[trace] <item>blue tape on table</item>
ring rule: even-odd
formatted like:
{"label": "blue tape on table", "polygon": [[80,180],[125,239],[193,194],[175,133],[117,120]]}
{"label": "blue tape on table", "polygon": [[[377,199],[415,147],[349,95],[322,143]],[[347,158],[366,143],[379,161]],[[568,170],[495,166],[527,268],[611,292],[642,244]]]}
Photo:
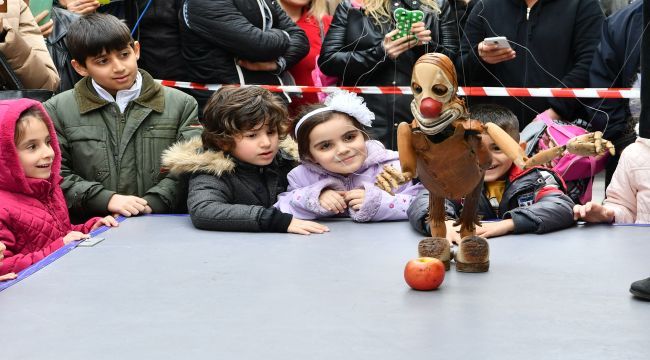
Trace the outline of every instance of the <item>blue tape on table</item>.
{"label": "blue tape on table", "polygon": [[[0,282],[0,292],[19,282],[35,273],[71,251],[82,241],[75,241],[66,245],[52,253],[38,262],[18,273],[18,276],[12,280]],[[92,238],[110,229],[109,227],[103,226],[89,233]],[[119,222],[123,221],[127,218],[120,216],[115,219]]]}

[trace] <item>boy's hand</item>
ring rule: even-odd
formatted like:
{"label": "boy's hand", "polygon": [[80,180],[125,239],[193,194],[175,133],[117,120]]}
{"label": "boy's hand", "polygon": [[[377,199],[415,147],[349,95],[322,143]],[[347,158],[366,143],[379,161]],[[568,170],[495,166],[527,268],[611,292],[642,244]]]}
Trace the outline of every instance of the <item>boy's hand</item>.
{"label": "boy's hand", "polygon": [[337,191],[329,189],[324,189],[321,193],[319,197],[319,202],[322,207],[337,214],[339,213],[343,213],[347,207],[346,202],[344,198],[345,192],[341,191]]}
{"label": "boy's hand", "polygon": [[329,231],[329,228],[325,226],[315,222],[298,219],[294,217],[291,222],[287,230],[288,233],[293,233],[297,234],[308,235],[314,233],[320,234]]}
{"label": "boy's hand", "polygon": [[459,232],[460,226],[455,226],[452,224],[456,221],[454,220],[447,220],[445,221],[446,229],[446,237],[450,244],[450,246],[457,245],[460,243],[461,238]]}
{"label": "boy's hand", "polygon": [[85,239],[89,238],[91,236],[89,234],[85,234],[77,231],[70,231],[63,239],[63,241],[66,245],[74,241]]}
{"label": "boy's hand", "polygon": [[107,216],[97,221],[92,227],[90,231],[96,230],[98,228],[102,226],[112,227],[116,227],[120,225],[119,224],[116,219],[112,216]]}
{"label": "boy's hand", "polygon": [[344,201],[346,202],[348,206],[357,211],[362,207],[365,197],[365,189],[355,189],[345,193],[344,197]]}
{"label": "boy's hand", "polygon": [[109,201],[107,208],[109,212],[122,215],[128,217],[138,215],[141,213],[147,214],[152,212],[151,208],[147,205],[147,201],[144,199],[139,197],[128,195],[124,195],[114,194]]}
{"label": "boy's hand", "polygon": [[0,282],[3,281],[12,280],[16,278],[17,276],[17,274],[13,273],[9,273],[0,276]]}
{"label": "boy's hand", "polygon": [[100,5],[99,1],[93,0],[59,0],[59,3],[72,12],[83,15],[95,12]]}
{"label": "boy's hand", "polygon": [[511,219],[507,219],[496,222],[483,223],[481,226],[477,226],[476,231],[476,235],[481,236],[485,238],[490,238],[505,235],[509,233],[514,231],[514,221]]}
{"label": "boy's hand", "polygon": [[613,210],[606,207],[597,203],[592,202],[588,202],[584,205],[575,205],[573,209],[574,215],[574,220],[578,220],[581,219],[587,222],[600,223],[612,223],[614,220],[615,214]]}
{"label": "boy's hand", "polygon": [[[53,29],[53,19],[50,19],[48,22],[42,25],[39,25],[40,30],[43,37],[46,38],[52,33]],[[46,10],[35,16],[35,21],[38,26],[38,22],[42,21],[50,12]]]}

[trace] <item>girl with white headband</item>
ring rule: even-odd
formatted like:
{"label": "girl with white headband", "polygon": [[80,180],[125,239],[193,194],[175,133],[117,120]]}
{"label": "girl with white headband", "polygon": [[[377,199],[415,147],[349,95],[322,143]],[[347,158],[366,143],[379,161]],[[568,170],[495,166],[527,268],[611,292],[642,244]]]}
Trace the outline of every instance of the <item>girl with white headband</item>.
{"label": "girl with white headband", "polygon": [[288,175],[289,186],[286,192],[281,194],[275,206],[283,212],[290,213],[301,219],[310,219],[337,216],[348,216],[359,222],[407,219],[406,211],[413,198],[422,187],[420,184],[407,183],[398,188],[393,196],[373,186],[377,175],[383,171],[384,165],[391,165],[399,171],[400,167],[398,153],[384,148],[380,142],[369,139],[363,127],[370,127],[374,116],[360,97],[348,92],[337,92],[327,98],[324,105],[320,104],[311,106],[305,109],[294,124],[291,135],[298,142],[298,151],[302,164],[292,170]]}

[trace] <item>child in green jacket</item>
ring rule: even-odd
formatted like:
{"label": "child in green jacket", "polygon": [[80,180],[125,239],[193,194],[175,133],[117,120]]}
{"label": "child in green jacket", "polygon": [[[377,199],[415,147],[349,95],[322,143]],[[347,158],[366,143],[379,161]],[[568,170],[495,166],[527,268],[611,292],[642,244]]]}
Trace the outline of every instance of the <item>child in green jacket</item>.
{"label": "child in green jacket", "polygon": [[67,43],[75,70],[84,77],[74,88],[56,96],[43,104],[54,122],[62,154],[62,188],[72,215],[84,218],[99,214],[120,214],[124,216],[152,213],[167,213],[177,211],[185,202],[183,185],[176,177],[160,170],[160,154],[175,142],[200,134],[197,116],[197,103],[193,98],[177,90],[161,86],[147,73],[136,66],[140,48],[138,42],[134,41],[126,25],[113,16],[104,14],[92,14],[82,17],[69,28]]}

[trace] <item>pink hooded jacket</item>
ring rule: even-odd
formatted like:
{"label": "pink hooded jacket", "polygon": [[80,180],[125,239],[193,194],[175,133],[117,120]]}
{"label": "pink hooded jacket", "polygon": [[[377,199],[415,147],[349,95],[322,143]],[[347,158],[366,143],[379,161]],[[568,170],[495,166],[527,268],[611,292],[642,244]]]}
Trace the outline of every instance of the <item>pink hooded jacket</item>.
{"label": "pink hooded jacket", "polygon": [[[71,225],[65,200],[59,185],[60,181],[61,154],[53,125],[45,110],[39,102],[27,99],[0,101],[0,241],[7,247],[3,252],[4,257],[0,262],[0,275],[20,271],[37,262],[64,245],[62,238],[71,231],[89,232],[92,227],[100,218],[94,218],[81,225]],[[21,113],[32,107],[37,107],[43,115],[51,137],[51,145],[55,154],[50,178],[46,180],[26,177],[19,161],[18,154],[14,141],[15,125]]]}
{"label": "pink hooded jacket", "polygon": [[615,213],[614,223],[629,223],[646,224],[650,223],[650,139],[638,138],[635,143],[627,147],[622,153],[617,167],[613,175],[611,182],[606,191],[606,198],[604,204],[607,208],[613,209]]}

